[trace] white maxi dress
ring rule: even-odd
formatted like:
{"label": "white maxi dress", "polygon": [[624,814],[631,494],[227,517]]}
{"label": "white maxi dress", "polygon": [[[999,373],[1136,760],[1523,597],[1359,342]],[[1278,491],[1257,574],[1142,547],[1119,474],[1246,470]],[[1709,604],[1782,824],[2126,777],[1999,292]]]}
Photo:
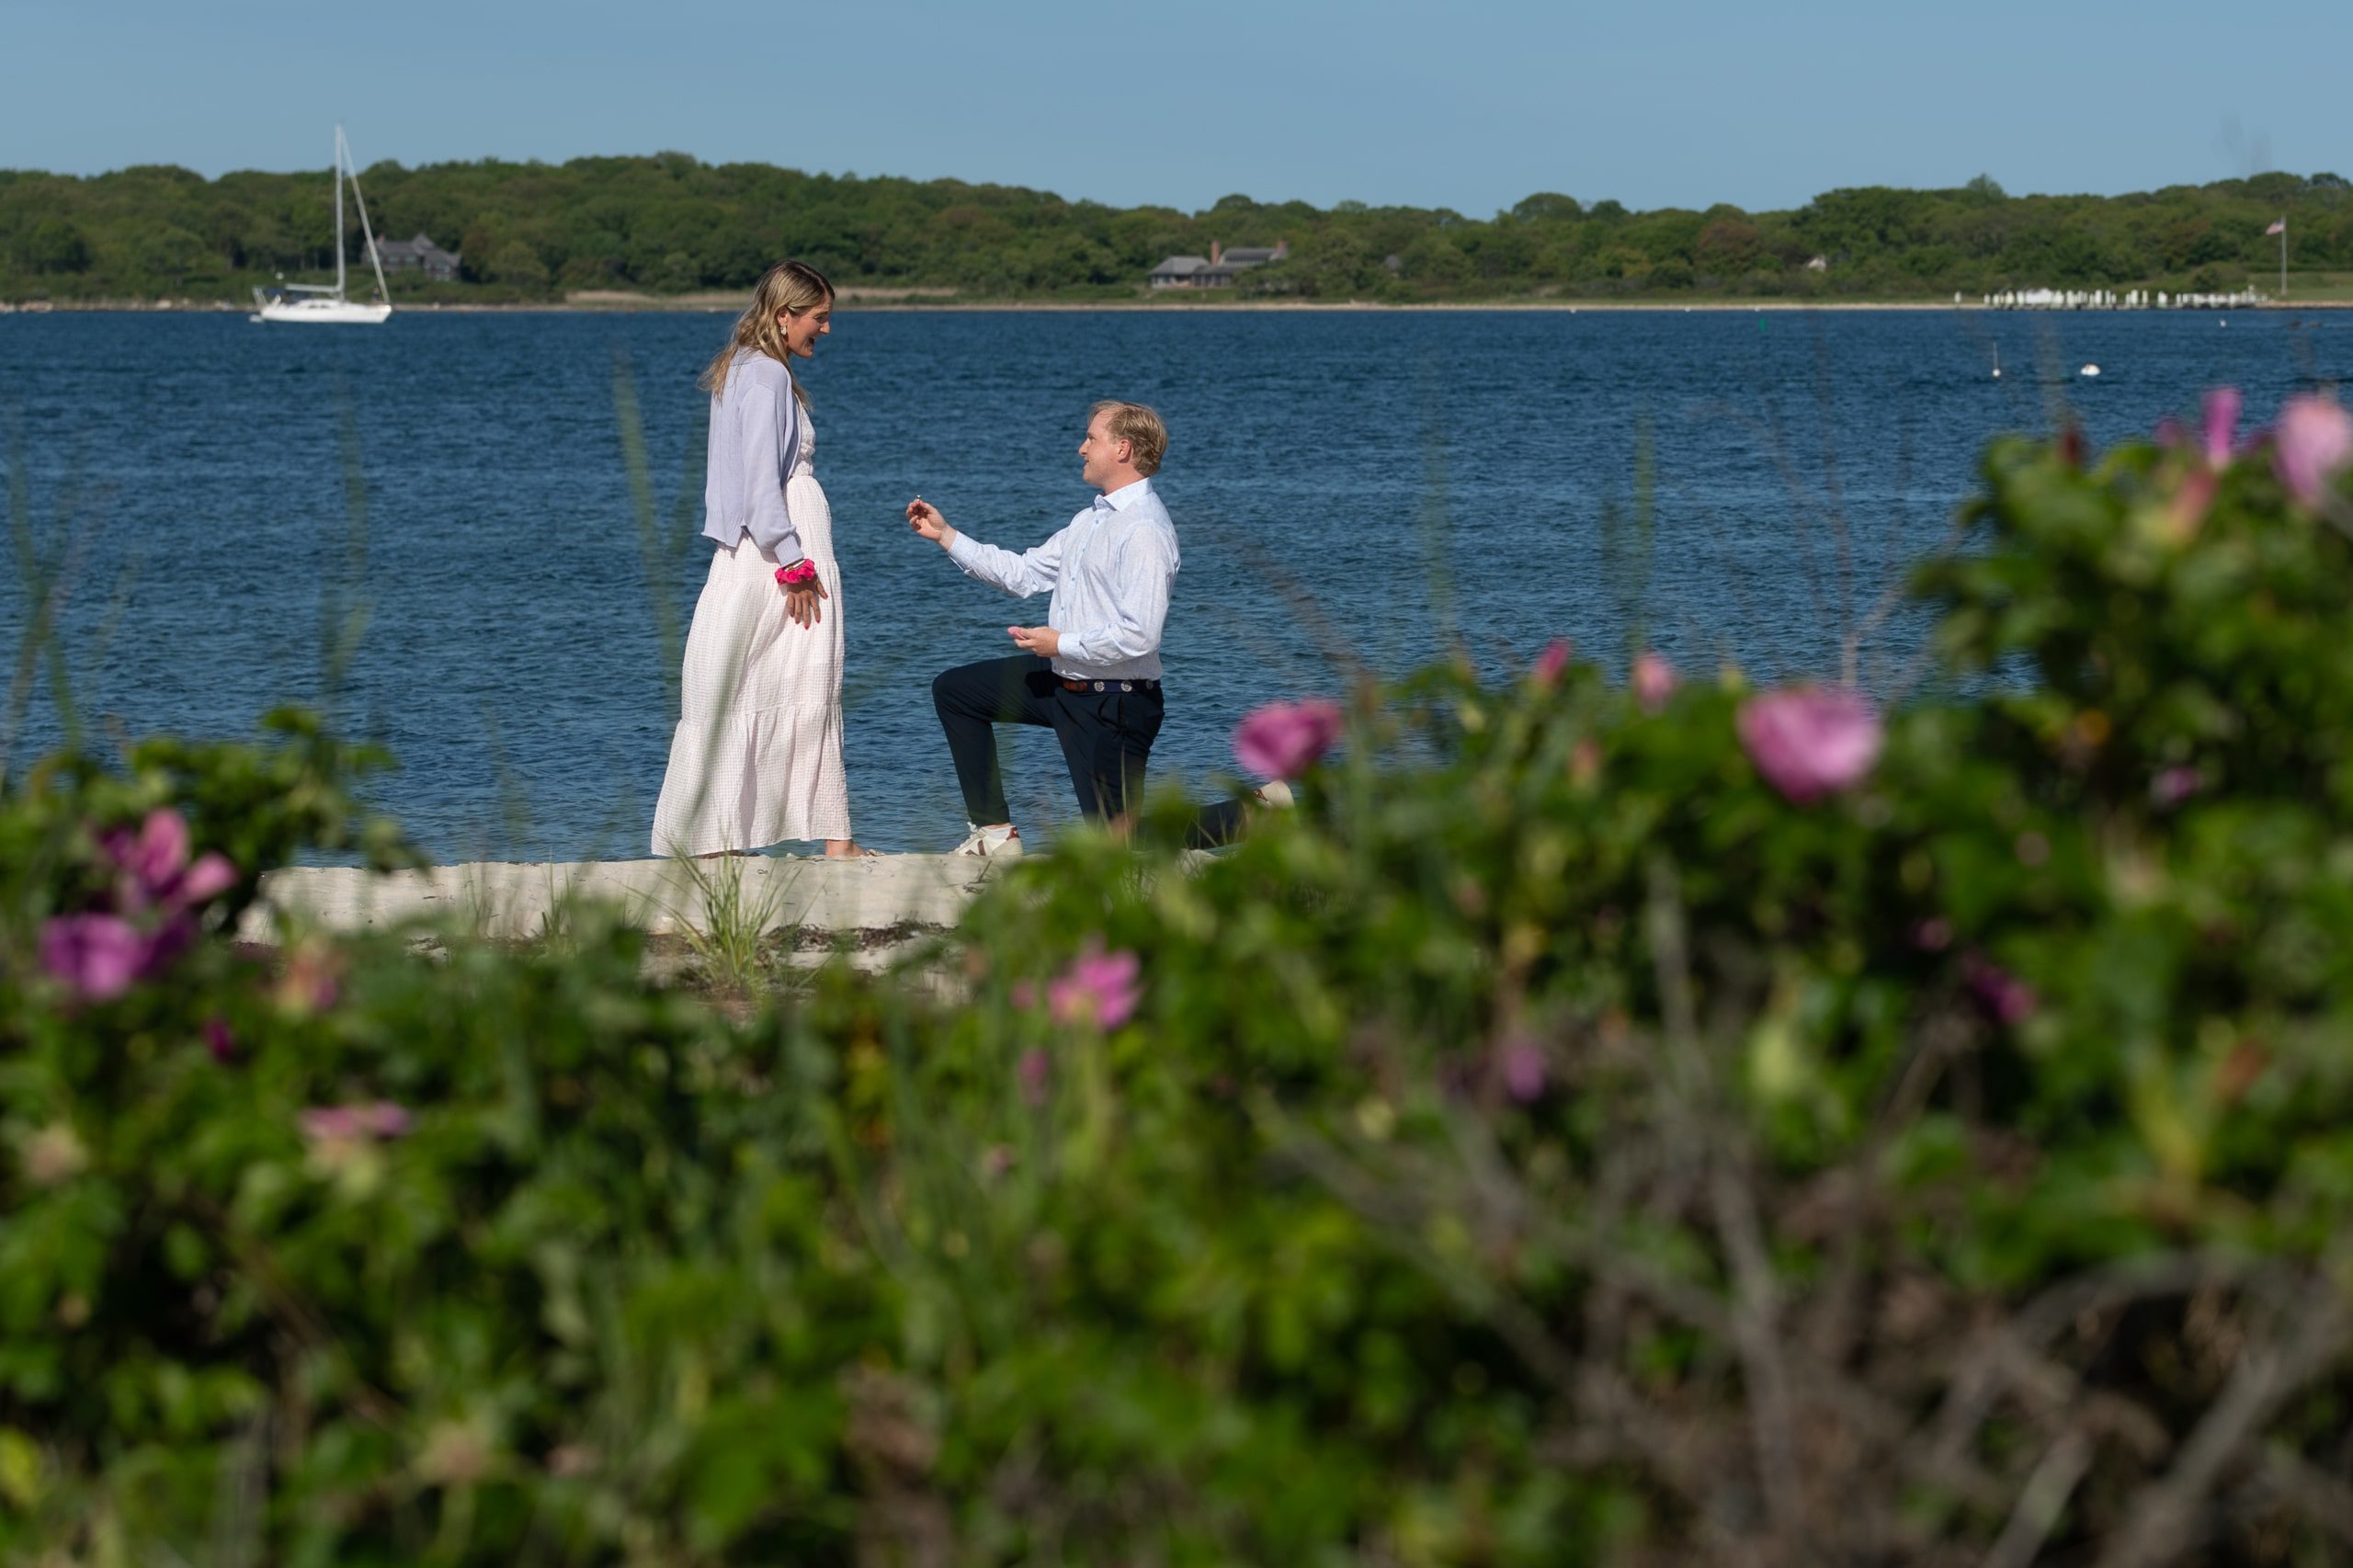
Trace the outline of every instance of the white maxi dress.
{"label": "white maxi dress", "polygon": [[815,432],[805,409],[800,411],[798,449],[784,489],[788,515],[825,592],[820,623],[805,628],[791,620],[776,574],[780,562],[745,532],[733,547],[717,549],[695,610],[684,654],[681,713],[655,814],[652,847],[661,857],[756,850],[780,842],[848,838],[852,835],[844,766],[840,696],[844,653],[843,601],[833,544],[829,504],[813,472]]}

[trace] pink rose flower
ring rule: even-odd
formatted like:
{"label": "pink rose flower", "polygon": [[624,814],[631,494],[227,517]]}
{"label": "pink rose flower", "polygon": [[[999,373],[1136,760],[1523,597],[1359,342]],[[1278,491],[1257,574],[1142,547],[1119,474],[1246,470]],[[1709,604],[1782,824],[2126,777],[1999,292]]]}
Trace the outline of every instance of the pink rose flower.
{"label": "pink rose flower", "polygon": [[2031,1017],[2039,1007],[2039,997],[2032,988],[2005,970],[1973,953],[1963,959],[1963,978],[1972,994],[1991,1017],[2007,1026],[2016,1026]]}
{"label": "pink rose flower", "polygon": [[1515,1102],[1530,1104],[1541,1096],[1547,1081],[1547,1071],[1543,1053],[1540,1046],[1525,1039],[1516,1039],[1505,1043],[1498,1054],[1498,1063],[1505,1090]]}
{"label": "pink rose flower", "polygon": [[307,1108],[297,1119],[303,1136],[314,1142],[354,1142],[370,1140],[386,1140],[405,1135],[413,1125],[410,1113],[398,1104],[386,1100],[363,1103],[353,1102],[337,1106]]}
{"label": "pink rose flower", "polygon": [[1140,959],[1131,950],[1102,953],[1099,943],[1091,937],[1086,949],[1064,973],[1048,985],[1047,998],[1050,1016],[1060,1024],[1090,1022],[1105,1029],[1116,1028],[1133,1015],[1141,996]]}
{"label": "pink rose flower", "polygon": [[312,939],[297,943],[285,957],[284,967],[272,991],[277,1003],[285,1011],[299,1016],[319,1015],[331,1009],[339,998],[342,960],[334,949],[322,941]]}
{"label": "pink rose flower", "polygon": [[1744,702],[1735,718],[1736,729],[1745,752],[1765,779],[1792,802],[1806,806],[1861,781],[1874,764],[1883,741],[1882,726],[1868,701],[1859,693],[1845,688],[1801,687],[1767,692]]}
{"label": "pink rose flower", "polygon": [[1672,665],[1661,655],[1646,651],[1635,658],[1631,674],[1631,684],[1638,703],[1646,713],[1655,714],[1663,710],[1673,692],[1679,684],[1679,679]]}
{"label": "pink rose flower", "polygon": [[2203,454],[2210,467],[2219,469],[2228,466],[2234,455],[2236,429],[2243,405],[2243,395],[2235,387],[2222,387],[2209,391],[2204,400],[2202,420]]}
{"label": "pink rose flower", "polygon": [[122,874],[118,894],[121,907],[133,911],[158,906],[174,911],[194,907],[227,891],[238,880],[234,867],[225,857],[210,851],[189,864],[190,842],[186,822],[177,811],[159,807],[149,814],[136,835],[119,829],[105,835],[101,845]]}
{"label": "pink rose flower", "polygon": [[1567,639],[1556,638],[1550,642],[1531,666],[1531,676],[1538,685],[1548,687],[1557,683],[1567,669],[1573,658],[1573,645]]}
{"label": "pink rose flower", "polygon": [[45,923],[40,941],[40,957],[43,969],[85,1000],[108,1000],[125,994],[147,971],[150,961],[150,940],[119,916],[98,914],[57,916]]}
{"label": "pink rose flower", "polygon": [[1017,1072],[1024,1102],[1034,1108],[1043,1105],[1046,1098],[1051,1072],[1050,1059],[1042,1048],[1032,1047],[1023,1052],[1017,1062]]}
{"label": "pink rose flower", "polygon": [[2210,509],[2218,486],[2217,475],[2211,469],[2200,468],[2190,472],[2183,478],[2175,493],[2168,513],[2175,536],[2184,540],[2197,530]]}
{"label": "pink rose flower", "polygon": [[2321,506],[2336,476],[2353,460],[2353,415],[2332,400],[2307,394],[2290,400],[2282,408],[2274,435],[2274,466],[2280,483],[2299,503],[2310,508]]}
{"label": "pink rose flower", "polygon": [[1245,768],[1265,778],[1287,779],[1298,777],[1327,752],[1342,733],[1343,722],[1339,705],[1327,699],[1313,699],[1296,702],[1273,702],[1259,707],[1243,719],[1232,734],[1234,756]]}

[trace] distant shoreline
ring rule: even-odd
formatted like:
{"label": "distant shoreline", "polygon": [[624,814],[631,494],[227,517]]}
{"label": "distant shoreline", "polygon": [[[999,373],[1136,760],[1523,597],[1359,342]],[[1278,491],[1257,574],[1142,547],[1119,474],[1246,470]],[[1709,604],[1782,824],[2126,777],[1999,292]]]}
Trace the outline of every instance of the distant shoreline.
{"label": "distant shoreline", "polygon": [[[1670,313],[1947,312],[1996,313],[1996,309],[1973,301],[1888,300],[1884,301],[1732,300],[1518,300],[1418,301],[1268,300],[960,301],[933,290],[861,290],[851,286],[839,290],[838,301],[847,309],[868,312],[992,313],[1088,312],[1209,314],[1274,312],[1506,312],[1576,313],[1581,312]],[[560,301],[394,303],[395,314],[553,313],[557,314],[733,313],[741,308],[742,297],[733,290],[723,295],[635,296],[603,292]],[[14,313],[96,313],[245,315],[250,308],[227,302],[94,300],[16,305]],[[2353,310],[2353,300],[2285,301],[2217,307],[2188,307],[2165,310],[2006,311],[2000,313],[2156,315],[2231,311],[2303,312]]]}

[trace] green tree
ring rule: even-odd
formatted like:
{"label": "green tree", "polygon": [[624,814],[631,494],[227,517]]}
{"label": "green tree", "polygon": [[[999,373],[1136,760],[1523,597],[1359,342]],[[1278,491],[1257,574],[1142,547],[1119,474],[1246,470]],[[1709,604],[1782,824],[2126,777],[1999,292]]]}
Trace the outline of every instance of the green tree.
{"label": "green tree", "polygon": [[53,217],[40,220],[27,232],[17,245],[17,257],[26,269],[36,274],[78,274],[87,269],[91,262],[91,252],[81,233],[71,222]]}
{"label": "green tree", "polygon": [[173,291],[179,291],[191,275],[204,270],[212,260],[212,254],[201,237],[178,226],[166,226],[142,235],[133,250],[134,264],[144,278],[166,283]]}
{"label": "green tree", "polygon": [[1728,277],[1746,272],[1756,266],[1764,255],[1763,234],[1755,225],[1738,218],[1718,218],[1701,230],[1694,244],[1694,261],[1701,273],[1718,277]]}
{"label": "green tree", "polygon": [[1461,250],[1439,233],[1430,233],[1416,238],[1402,254],[1402,276],[1415,284],[1444,286],[1458,283],[1471,276],[1472,265]]}
{"label": "green tree", "polygon": [[1569,196],[1550,192],[1538,192],[1524,199],[1511,208],[1509,215],[1523,223],[1553,223],[1572,222],[1582,216],[1584,210],[1580,203]]}
{"label": "green tree", "polygon": [[490,257],[486,272],[494,280],[529,290],[544,288],[551,278],[548,269],[537,253],[529,245],[518,240],[510,240],[500,245]]}

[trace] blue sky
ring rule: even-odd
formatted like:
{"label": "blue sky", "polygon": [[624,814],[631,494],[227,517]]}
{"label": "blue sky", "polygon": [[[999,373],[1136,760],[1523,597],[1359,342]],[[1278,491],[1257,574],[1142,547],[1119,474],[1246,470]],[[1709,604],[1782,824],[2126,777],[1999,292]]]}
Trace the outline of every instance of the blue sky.
{"label": "blue sky", "polygon": [[2353,175],[2353,118],[2342,108],[2353,21],[2349,0],[2279,0],[2233,13],[2208,1],[2145,0],[2130,6],[1984,0],[1972,6],[1685,0],[1584,6],[1484,0],[1447,5],[1004,0],[989,6],[869,0],[840,6],[701,0],[422,6],[194,6],[142,0],[0,0],[0,165],[87,174],[137,163],[176,163],[204,172],[324,165],[339,117],[362,164],[686,151],[704,159],[1026,185],[1112,203],[1203,208],[1223,195],[1446,207],[1482,217],[1537,189],[1653,206],[1784,208],[1838,185],[1954,185],[1984,171],[2014,192],[2116,192],[2279,169]]}

